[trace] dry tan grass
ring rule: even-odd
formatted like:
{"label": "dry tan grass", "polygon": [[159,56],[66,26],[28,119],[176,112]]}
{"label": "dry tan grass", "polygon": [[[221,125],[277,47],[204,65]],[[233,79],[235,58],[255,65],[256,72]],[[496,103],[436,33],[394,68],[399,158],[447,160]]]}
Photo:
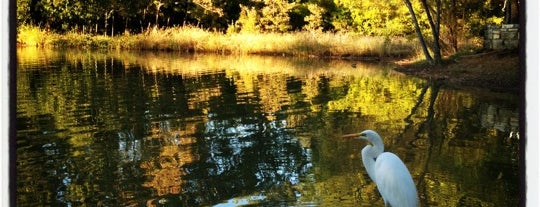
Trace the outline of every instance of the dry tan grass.
{"label": "dry tan grass", "polygon": [[23,27],[18,34],[18,42],[22,45],[32,46],[37,45],[43,46],[89,48],[147,50],[166,50],[193,53],[240,54],[253,54],[324,57],[369,57],[398,56],[410,55],[416,52],[415,41],[411,42],[404,38],[372,37],[360,36],[353,33],[296,32],[292,33],[240,33],[226,34],[209,31],[194,27],[177,27],[165,29],[152,29],[144,33],[134,35],[130,34],[119,35],[114,37],[99,35],[95,36],[73,32],[69,32],[62,35],[46,32],[35,27]]}

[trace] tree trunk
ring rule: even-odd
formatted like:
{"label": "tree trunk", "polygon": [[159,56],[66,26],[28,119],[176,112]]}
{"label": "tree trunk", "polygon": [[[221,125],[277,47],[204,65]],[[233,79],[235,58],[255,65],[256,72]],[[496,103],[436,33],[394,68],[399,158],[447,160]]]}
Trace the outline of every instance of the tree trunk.
{"label": "tree trunk", "polygon": [[159,26],[158,22],[160,10],[161,6],[164,5],[164,4],[159,1],[155,1],[154,3],[156,8],[156,12],[155,25],[156,23],[155,27],[157,28],[159,27],[158,24]]}
{"label": "tree trunk", "polygon": [[504,3],[503,10],[505,13],[504,23],[506,24],[510,24],[511,23],[512,15],[512,1],[510,0],[505,0]]}
{"label": "tree trunk", "polygon": [[104,18],[104,35],[107,36],[108,19],[107,14],[107,13],[105,13]]}
{"label": "tree trunk", "polygon": [[456,1],[458,0],[452,0],[449,13],[448,15],[450,23],[449,24],[449,38],[450,44],[452,48],[452,52],[455,53],[458,51],[458,33],[457,35],[458,29],[458,24],[456,14],[457,16],[456,7]]}
{"label": "tree trunk", "polygon": [[[105,17],[105,22],[104,35],[107,36],[107,35],[108,19],[110,18],[114,10],[112,10],[108,12],[105,12],[104,19]],[[112,20],[114,21],[114,19]],[[114,22],[112,23],[114,24]]]}
{"label": "tree trunk", "polygon": [[422,50],[427,61],[433,63],[433,59],[429,52],[427,48],[427,46],[421,31],[413,8],[411,3],[410,0],[404,0],[405,3],[411,15],[412,20],[419,40],[422,47]]}
{"label": "tree trunk", "polygon": [[434,62],[435,64],[439,64],[442,60],[441,56],[439,40],[440,32],[439,34],[440,22],[440,18],[441,2],[440,0],[436,0],[436,9],[435,13],[436,17],[436,22],[434,22],[431,14],[431,10],[430,10],[426,0],[421,0],[421,2],[423,6],[426,13],[433,37],[433,44]]}
{"label": "tree trunk", "polygon": [[441,0],[436,0],[436,25],[435,23],[436,30],[434,30],[434,53],[435,53],[434,57],[435,61],[437,64],[441,62],[442,62],[441,50],[440,43],[440,31],[441,15],[441,11],[442,7]]}
{"label": "tree trunk", "polygon": [[114,15],[112,15],[111,31],[111,37],[114,37]]}

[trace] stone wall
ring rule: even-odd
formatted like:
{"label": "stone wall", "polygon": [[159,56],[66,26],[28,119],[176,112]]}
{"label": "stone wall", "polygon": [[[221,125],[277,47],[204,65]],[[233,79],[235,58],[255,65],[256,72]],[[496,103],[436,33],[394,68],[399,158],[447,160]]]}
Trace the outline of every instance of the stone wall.
{"label": "stone wall", "polygon": [[504,49],[513,49],[518,48],[519,38],[519,24],[503,24],[501,25],[487,25],[485,33],[484,42],[484,48],[497,50]]}

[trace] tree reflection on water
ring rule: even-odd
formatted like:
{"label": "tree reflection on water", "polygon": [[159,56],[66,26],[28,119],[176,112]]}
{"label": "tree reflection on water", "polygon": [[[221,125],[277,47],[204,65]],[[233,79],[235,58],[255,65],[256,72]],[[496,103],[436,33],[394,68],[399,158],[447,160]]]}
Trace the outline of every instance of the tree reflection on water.
{"label": "tree reflection on water", "polygon": [[359,64],[352,69],[349,62],[267,57],[196,56],[178,57],[170,54],[140,53],[117,53],[105,54],[76,51],[21,51],[17,73],[17,201],[20,206],[55,205],[158,206],[197,206],[237,204],[272,206],[336,205],[345,206],[382,206],[383,202],[362,166],[359,151],[366,143],[339,139],[340,135],[370,128],[379,131],[388,149],[401,157],[411,171],[424,206],[512,206],[518,203],[518,141],[507,136],[519,130],[518,97],[510,94],[492,94],[461,90],[451,90],[437,84],[392,73],[385,64]]}

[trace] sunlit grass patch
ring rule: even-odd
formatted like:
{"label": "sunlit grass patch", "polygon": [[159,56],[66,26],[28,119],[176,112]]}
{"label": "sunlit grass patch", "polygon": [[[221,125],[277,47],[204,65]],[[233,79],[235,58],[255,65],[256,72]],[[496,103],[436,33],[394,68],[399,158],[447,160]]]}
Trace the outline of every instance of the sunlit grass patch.
{"label": "sunlit grass patch", "polygon": [[38,45],[43,46],[106,49],[155,50],[177,51],[191,53],[240,54],[254,54],[296,56],[331,57],[353,57],[375,56],[379,57],[386,56],[398,56],[409,55],[415,52],[415,45],[404,38],[395,38],[362,36],[352,33],[299,32],[285,33],[232,33],[226,34],[214,31],[210,31],[195,27],[186,26],[163,29],[155,28],[142,33],[133,35],[128,33],[112,37],[103,35],[93,35],[74,32],[68,32],[62,35],[46,32],[36,27],[20,27],[18,41],[22,45],[33,46]]}
{"label": "sunlit grass patch", "polygon": [[54,34],[48,32],[39,28],[40,27],[26,25],[22,25],[17,28],[17,44],[23,46],[43,46],[51,44]]}

